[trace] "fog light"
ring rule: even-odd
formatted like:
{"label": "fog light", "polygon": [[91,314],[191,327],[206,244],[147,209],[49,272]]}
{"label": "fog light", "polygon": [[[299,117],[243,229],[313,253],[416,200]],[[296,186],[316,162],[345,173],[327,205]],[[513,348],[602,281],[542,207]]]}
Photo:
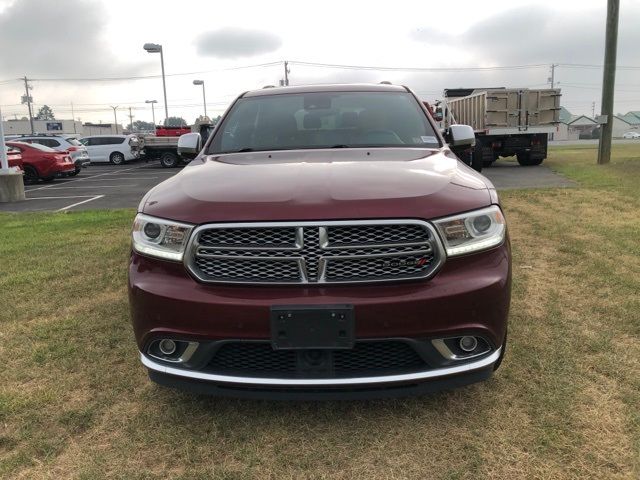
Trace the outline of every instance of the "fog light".
{"label": "fog light", "polygon": [[478,343],[476,338],[472,336],[464,336],[460,338],[459,344],[460,348],[465,352],[471,352],[476,349]]}
{"label": "fog light", "polygon": [[158,347],[161,353],[165,355],[172,355],[176,350],[176,343],[172,340],[168,339],[164,339],[159,342],[159,343]]}

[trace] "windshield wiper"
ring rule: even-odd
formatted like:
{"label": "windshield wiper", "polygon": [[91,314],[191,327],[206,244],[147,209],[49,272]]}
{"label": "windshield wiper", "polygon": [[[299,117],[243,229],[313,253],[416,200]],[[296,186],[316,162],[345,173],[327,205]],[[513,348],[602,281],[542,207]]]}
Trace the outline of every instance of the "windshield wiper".
{"label": "windshield wiper", "polygon": [[235,153],[239,153],[250,152],[254,151],[254,149],[250,147],[245,147],[235,151]]}
{"label": "windshield wiper", "polygon": [[337,144],[330,147],[328,148],[351,148],[351,146],[346,144]]}

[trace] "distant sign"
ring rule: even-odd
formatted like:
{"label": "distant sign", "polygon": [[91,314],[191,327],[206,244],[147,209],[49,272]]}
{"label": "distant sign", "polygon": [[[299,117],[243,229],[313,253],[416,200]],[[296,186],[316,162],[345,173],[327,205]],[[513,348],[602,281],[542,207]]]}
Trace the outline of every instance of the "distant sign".
{"label": "distant sign", "polygon": [[62,122],[47,122],[46,127],[48,132],[49,131],[62,131],[63,129]]}

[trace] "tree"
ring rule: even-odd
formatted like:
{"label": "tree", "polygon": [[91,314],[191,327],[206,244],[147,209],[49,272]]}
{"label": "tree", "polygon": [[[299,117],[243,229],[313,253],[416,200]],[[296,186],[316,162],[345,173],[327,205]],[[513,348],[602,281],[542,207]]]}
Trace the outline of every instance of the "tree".
{"label": "tree", "polygon": [[43,105],[39,110],[36,116],[35,117],[36,120],[55,120],[54,112],[52,110],[48,105]]}
{"label": "tree", "polygon": [[164,125],[167,126],[175,127],[180,126],[187,126],[187,122],[181,117],[169,117],[165,120]]}
{"label": "tree", "polygon": [[133,125],[129,124],[127,127],[127,130],[135,132],[139,132],[143,131],[148,132],[153,132],[155,129],[153,122],[149,122],[138,120],[133,122]]}

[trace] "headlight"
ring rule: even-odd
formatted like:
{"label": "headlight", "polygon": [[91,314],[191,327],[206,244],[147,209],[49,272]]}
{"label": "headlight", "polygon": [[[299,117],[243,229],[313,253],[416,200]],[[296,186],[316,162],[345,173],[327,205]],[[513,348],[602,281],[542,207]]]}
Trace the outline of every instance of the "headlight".
{"label": "headlight", "polygon": [[176,261],[181,261],[193,225],[185,224],[157,218],[141,214],[138,214],[134,221],[132,235],[133,248],[138,252],[145,255]]}
{"label": "headlight", "polygon": [[440,233],[445,245],[448,257],[465,254],[487,249],[499,245],[505,240],[506,224],[503,214],[498,206],[492,206],[487,208],[438,220],[434,222]]}

